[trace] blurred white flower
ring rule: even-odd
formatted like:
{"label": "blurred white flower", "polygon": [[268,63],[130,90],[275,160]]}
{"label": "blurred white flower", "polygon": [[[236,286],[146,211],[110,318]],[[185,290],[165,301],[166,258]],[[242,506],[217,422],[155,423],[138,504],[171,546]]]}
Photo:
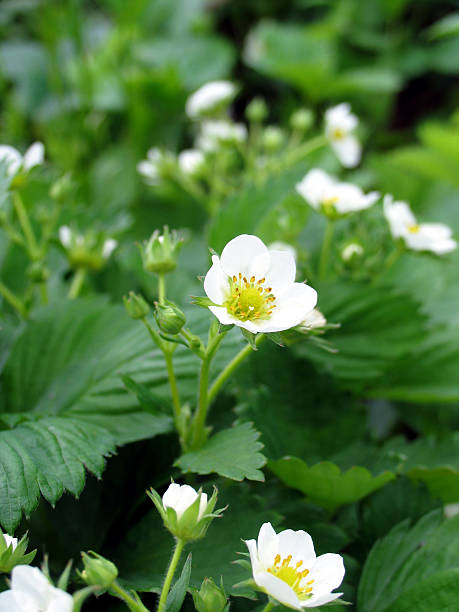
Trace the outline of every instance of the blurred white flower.
{"label": "blurred white flower", "polygon": [[205,513],[208,503],[207,494],[203,493],[198,493],[195,489],[188,485],[179,485],[175,483],[171,483],[162,498],[162,502],[165,509],[172,508],[176,513],[178,521],[182,517],[186,510],[195,502],[200,494],[199,511],[198,516],[196,520],[199,521]]}
{"label": "blurred white flower", "polygon": [[326,319],[319,309],[315,308],[307,315],[305,320],[301,322],[300,327],[302,330],[309,331],[313,329],[324,328],[327,323]]}
{"label": "blurred white flower", "polygon": [[207,83],[192,94],[188,99],[186,103],[186,112],[189,117],[193,119],[197,119],[210,112],[215,110],[219,107],[229,104],[235,96],[237,91],[236,87],[232,82],[221,80]]}
{"label": "blurred white flower", "polygon": [[292,609],[301,610],[305,608],[322,606],[340,597],[343,593],[332,593],[341,583],[345,574],[345,570],[342,557],[337,554],[329,553],[316,557],[313,542],[310,535],[304,531],[294,531],[289,529],[276,534],[270,523],[263,523],[258,536],[258,543],[254,539],[245,541],[250,554],[253,576],[255,582],[261,590],[282,604]]}
{"label": "blurred white flower", "polygon": [[147,159],[140,161],[137,165],[137,170],[142,176],[147,184],[154,185],[158,185],[161,179],[160,170],[160,166],[163,160],[164,156],[163,152],[157,147],[150,148],[147,153]]}
{"label": "blurred white flower", "polygon": [[332,212],[341,215],[359,211],[370,207],[376,202],[379,197],[379,192],[371,192],[366,194],[358,187],[350,183],[340,182],[335,178],[329,175],[324,171],[320,169],[312,169],[306,175],[301,182],[296,185],[297,192],[315,209],[328,213]]}
{"label": "blurred white flower", "polygon": [[317,292],[306,284],[295,282],[296,270],[295,259],[290,252],[269,250],[257,236],[243,234],[233,239],[224,248],[220,259],[216,254],[212,258],[213,263],[204,280],[204,288],[207,295],[216,306],[209,306],[209,310],[224,324],[234,324],[253,333],[266,333],[282,331],[298,325],[317,304]]}
{"label": "blurred white flower", "polygon": [[350,105],[345,102],[329,109],[325,113],[325,132],[336,155],[341,163],[345,167],[354,167],[359,163],[361,156],[361,144],[353,133],[358,124],[358,120],[357,116],[351,113]]}
{"label": "blurred white flower", "polygon": [[407,203],[402,201],[394,201],[393,196],[388,194],[384,198],[384,214],[389,224],[392,235],[395,239],[402,239],[407,248],[417,251],[429,251],[439,255],[445,254],[454,250],[457,248],[457,243],[452,237],[452,231],[450,227],[444,224],[438,223],[424,223],[418,224],[416,219]]}
{"label": "blurred white flower", "polygon": [[205,158],[204,154],[200,151],[196,149],[189,149],[181,152],[178,156],[178,163],[181,170],[184,174],[193,175],[197,173],[201,170],[205,163]]}
{"label": "blurred white flower", "polygon": [[109,238],[104,241],[102,249],[102,256],[106,259],[108,259],[111,255],[118,245],[118,243],[115,239]]}
{"label": "blurred white flower", "polygon": [[283,251],[291,254],[296,262],[298,257],[297,256],[297,252],[295,248],[291,245],[287,243],[280,241],[274,241],[268,245],[268,249],[271,251]]}
{"label": "blurred white flower", "polygon": [[72,612],[73,608],[73,599],[71,595],[58,588],[53,587],[43,573],[37,568],[25,565],[19,565],[13,568],[11,576],[11,589],[4,591],[0,594],[0,612]]}
{"label": "blurred white flower", "polygon": [[220,120],[216,121],[206,121],[201,124],[201,128],[197,138],[196,144],[197,148],[206,151],[214,151],[218,149],[221,144],[234,144],[240,142],[244,142],[247,138],[247,130],[245,125],[240,123],[234,123],[229,120]]}
{"label": "blurred white flower", "polygon": [[5,162],[7,169],[8,176],[13,176],[17,174],[22,170],[26,172],[30,171],[35,166],[43,164],[44,160],[44,145],[40,142],[34,142],[27,150],[23,156],[15,148],[8,145],[0,145],[0,163]]}
{"label": "blurred white flower", "polygon": [[359,256],[363,254],[364,250],[362,246],[359,243],[351,242],[344,247],[341,252],[341,257],[344,261],[348,262],[356,256]]}
{"label": "blurred white flower", "polygon": [[2,533],[5,543],[7,548],[11,545],[13,552],[16,548],[18,543],[18,539],[13,537],[6,533]]}

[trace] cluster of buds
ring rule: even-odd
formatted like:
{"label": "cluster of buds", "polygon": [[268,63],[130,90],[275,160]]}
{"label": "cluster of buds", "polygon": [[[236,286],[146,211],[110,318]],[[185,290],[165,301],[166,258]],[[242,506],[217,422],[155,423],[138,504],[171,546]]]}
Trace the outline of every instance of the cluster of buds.
{"label": "cluster of buds", "polygon": [[215,487],[210,500],[202,490],[197,491],[188,485],[180,485],[172,483],[161,498],[153,488],[147,493],[155,505],[167,529],[177,538],[185,542],[197,540],[204,537],[210,524],[214,518],[220,517],[224,509],[215,510],[218,492]]}
{"label": "cluster of buds", "polygon": [[80,234],[68,226],[64,225],[59,228],[59,238],[71,266],[76,269],[86,269],[96,271],[102,268],[113,252],[118,245],[117,241],[112,238],[107,238],[103,232],[95,232],[89,231],[84,235]]}

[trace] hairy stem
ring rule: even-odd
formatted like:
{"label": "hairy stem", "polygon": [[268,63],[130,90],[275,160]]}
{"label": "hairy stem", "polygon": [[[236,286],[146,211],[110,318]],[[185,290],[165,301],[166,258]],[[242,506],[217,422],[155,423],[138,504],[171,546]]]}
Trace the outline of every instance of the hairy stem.
{"label": "hairy stem", "polygon": [[133,612],[149,612],[149,610],[141,603],[137,601],[120,585],[115,581],[111,585],[109,593],[117,595],[116,596],[120,599],[124,601],[129,609]]}
{"label": "hairy stem", "polygon": [[167,598],[171,585],[172,581],[176,568],[184,547],[185,543],[184,541],[178,538],[176,542],[176,546],[172,557],[169,566],[164,583],[162,589],[158,606],[158,612],[166,612],[166,604]]}

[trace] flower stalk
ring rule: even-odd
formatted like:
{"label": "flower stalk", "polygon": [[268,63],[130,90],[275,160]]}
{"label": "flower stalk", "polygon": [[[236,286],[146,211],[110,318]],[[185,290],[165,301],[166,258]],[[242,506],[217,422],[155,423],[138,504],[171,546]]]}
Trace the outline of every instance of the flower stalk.
{"label": "flower stalk", "polygon": [[110,588],[110,593],[125,602],[127,606],[131,612],[150,612],[140,601],[136,601],[128,592],[115,581],[114,581]]}
{"label": "flower stalk", "polygon": [[173,555],[170,562],[164,583],[162,589],[158,606],[158,612],[166,612],[166,603],[168,594],[171,586],[172,580],[176,570],[178,562],[184,549],[185,543],[181,538],[177,538],[175,547]]}
{"label": "flower stalk", "polygon": [[334,227],[335,223],[333,219],[327,219],[327,220],[320,258],[319,263],[318,276],[320,280],[325,280],[327,276],[329,256],[331,248],[334,231]]}
{"label": "flower stalk", "polygon": [[81,267],[76,270],[76,271],[69,289],[68,296],[69,299],[75,299],[79,296],[86,276],[87,270]]}

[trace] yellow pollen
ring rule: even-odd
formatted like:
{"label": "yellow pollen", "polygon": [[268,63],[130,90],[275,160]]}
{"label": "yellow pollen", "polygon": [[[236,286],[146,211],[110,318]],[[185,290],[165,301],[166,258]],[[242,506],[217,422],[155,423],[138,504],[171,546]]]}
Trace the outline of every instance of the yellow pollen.
{"label": "yellow pollen", "polygon": [[296,562],[294,567],[290,564],[292,560],[292,555],[287,556],[281,560],[281,556],[277,554],[274,559],[273,565],[266,570],[270,573],[275,576],[287,584],[295,593],[302,602],[310,598],[313,590],[311,586],[315,580],[311,580],[304,584],[304,579],[309,573],[308,569],[301,571],[298,569],[305,563],[301,560]]}
{"label": "yellow pollen", "polygon": [[232,275],[229,279],[229,290],[227,299],[222,304],[232,316],[242,321],[255,320],[264,320],[269,318],[275,305],[276,298],[272,293],[272,287],[264,287],[265,278],[256,279],[255,275],[250,276],[250,281],[239,272],[238,275]]}
{"label": "yellow pollen", "polygon": [[346,132],[343,130],[339,128],[335,128],[332,133],[332,139],[336,140],[340,140],[342,139],[346,136]]}
{"label": "yellow pollen", "polygon": [[419,233],[420,229],[420,225],[419,224],[416,224],[408,226],[408,231],[413,234]]}

